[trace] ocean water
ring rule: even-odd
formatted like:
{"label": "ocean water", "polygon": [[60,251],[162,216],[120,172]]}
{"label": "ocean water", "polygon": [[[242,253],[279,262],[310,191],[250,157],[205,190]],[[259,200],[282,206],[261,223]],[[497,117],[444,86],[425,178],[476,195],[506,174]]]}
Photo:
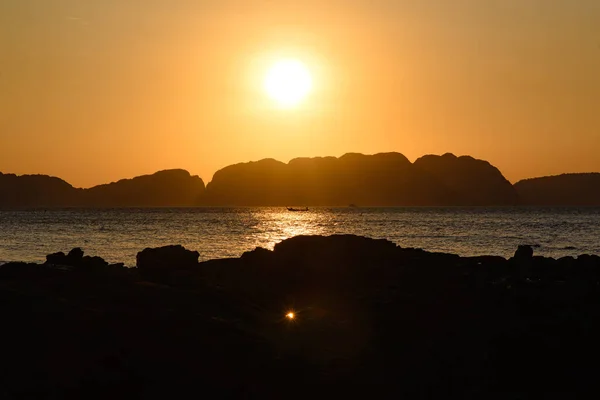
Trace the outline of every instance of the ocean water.
{"label": "ocean water", "polygon": [[244,252],[259,246],[270,248],[284,239],[301,234],[354,234],[377,238],[386,238],[404,247],[416,247],[431,251],[450,252],[466,256],[479,255],[492,255],[511,256],[519,244],[535,245],[535,254],[556,257],[584,254],[600,254],[600,208],[480,208],[453,208],[315,208],[305,212],[290,212],[283,208],[189,208],[81,210],[76,209],[48,210],[0,211],[0,261],[44,262],[46,254],[81,246],[88,255],[98,255],[110,262],[123,262],[129,266],[135,265],[135,255],[144,248],[173,244],[183,244],[186,248],[200,251],[201,260],[239,256]]}

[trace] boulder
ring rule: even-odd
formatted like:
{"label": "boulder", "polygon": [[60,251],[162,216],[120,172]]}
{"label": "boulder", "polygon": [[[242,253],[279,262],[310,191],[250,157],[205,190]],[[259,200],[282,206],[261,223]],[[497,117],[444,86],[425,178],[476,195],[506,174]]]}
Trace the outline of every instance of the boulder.
{"label": "boulder", "polygon": [[58,253],[53,253],[46,256],[46,264],[59,265],[67,265],[65,264],[64,264],[66,260],[66,255],[62,252],[56,252]]}
{"label": "boulder", "polygon": [[33,263],[15,262],[10,262],[0,266],[0,280],[23,279],[31,281],[42,280],[51,277],[61,276],[64,271],[47,267],[43,265]]}
{"label": "boulder", "polygon": [[173,269],[187,269],[196,267],[198,264],[199,252],[185,249],[182,245],[171,245],[158,248],[147,248],[137,254],[136,259],[136,267],[142,271],[161,271]]}
{"label": "boulder", "polygon": [[592,264],[597,266],[600,267],[600,256],[596,255],[582,254],[577,257],[577,261],[582,262],[580,263]]}
{"label": "boulder", "polygon": [[355,261],[369,259],[380,259],[387,256],[397,254],[398,246],[393,242],[383,239],[374,239],[352,235],[338,235],[329,236],[307,235],[298,236],[282,241],[274,246],[274,252],[277,257],[281,259],[299,260],[308,259],[323,261],[332,259],[348,261],[349,260]]}
{"label": "boulder", "polygon": [[50,254],[46,256],[46,265],[63,266],[77,268],[102,268],[108,266],[108,262],[97,256],[84,256],[84,251],[80,248],[74,248],[66,255],[62,252]]}
{"label": "boulder", "polygon": [[101,268],[106,267],[108,266],[108,262],[107,262],[103,259],[100,257],[96,256],[92,257],[90,256],[86,256],[81,259],[79,266],[86,268]]}
{"label": "boulder", "polygon": [[572,268],[574,267],[576,263],[576,259],[574,257],[570,256],[564,256],[566,257],[562,257],[557,260],[559,264],[560,265],[565,267]]}
{"label": "boulder", "polygon": [[514,259],[518,261],[530,261],[533,257],[533,250],[532,246],[528,245],[519,245],[514,255]]}
{"label": "boulder", "polygon": [[84,255],[84,251],[80,248],[74,248],[68,253],[67,257],[68,257],[73,260],[78,260],[82,259]]}
{"label": "boulder", "polygon": [[259,262],[261,261],[266,262],[272,259],[274,253],[270,250],[266,249],[262,247],[257,247],[251,251],[247,251],[242,254],[241,259],[246,261],[253,262]]}

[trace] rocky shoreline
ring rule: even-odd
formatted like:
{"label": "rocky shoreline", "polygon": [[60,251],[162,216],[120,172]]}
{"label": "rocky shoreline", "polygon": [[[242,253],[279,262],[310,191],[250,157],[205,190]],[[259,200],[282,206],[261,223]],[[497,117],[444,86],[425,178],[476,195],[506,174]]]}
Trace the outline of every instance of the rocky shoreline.
{"label": "rocky shoreline", "polygon": [[315,396],[400,395],[408,397],[512,398],[549,397],[595,393],[600,330],[600,257],[592,255],[556,259],[534,256],[532,247],[521,245],[510,259],[495,256],[467,257],[399,247],[392,242],[349,235],[300,236],[278,243],[273,251],[258,248],[237,258],[198,262],[199,254],[176,245],[138,252],[136,269],[84,255],[82,249],[48,255],[45,264],[8,263],[0,266],[0,308],[5,349],[0,360],[0,398],[104,398],[114,396],[133,398],[157,398],[191,396],[270,398]]}

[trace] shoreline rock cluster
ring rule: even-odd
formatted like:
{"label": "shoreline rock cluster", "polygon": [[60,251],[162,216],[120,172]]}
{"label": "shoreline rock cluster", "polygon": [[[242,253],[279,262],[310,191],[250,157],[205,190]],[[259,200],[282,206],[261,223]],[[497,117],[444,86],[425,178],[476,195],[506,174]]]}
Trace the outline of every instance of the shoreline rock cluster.
{"label": "shoreline rock cluster", "polygon": [[[520,246],[511,259],[495,256],[467,257],[400,247],[391,242],[350,235],[300,236],[283,241],[272,250],[258,248],[237,258],[198,262],[199,253],[176,245],[138,252],[136,269],[84,255],[81,249],[47,255],[46,264],[10,263],[0,266],[0,309],[5,343],[10,343],[0,363],[0,387],[13,398],[104,398],[112,395],[153,398],[186,394],[269,398],[338,395],[399,395],[407,397],[520,398],[535,396],[597,394],[595,365],[600,353],[600,257],[591,254],[557,259],[535,256],[532,246]],[[285,317],[293,311],[293,321]]]}

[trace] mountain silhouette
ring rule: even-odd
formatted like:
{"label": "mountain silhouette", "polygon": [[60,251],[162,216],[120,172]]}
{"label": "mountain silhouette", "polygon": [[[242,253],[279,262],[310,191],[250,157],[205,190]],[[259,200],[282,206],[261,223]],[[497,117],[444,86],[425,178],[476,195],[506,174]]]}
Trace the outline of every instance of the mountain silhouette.
{"label": "mountain silhouette", "polygon": [[414,166],[431,174],[443,184],[450,191],[455,204],[467,206],[472,205],[483,205],[487,206],[498,205],[513,205],[518,203],[518,197],[516,192],[509,181],[505,179],[501,172],[487,161],[479,160],[469,156],[457,157],[449,152],[441,156],[427,155],[415,160]]}
{"label": "mountain silhouette", "polygon": [[0,172],[0,207],[6,208],[33,207],[43,206],[48,207],[56,207],[71,206],[75,205],[77,196],[77,190],[62,179],[45,175],[28,175],[18,176],[14,174],[4,174]]}
{"label": "mountain silhouette", "polygon": [[115,207],[250,206],[431,206],[574,205],[600,205],[600,173],[572,174],[523,180],[513,185],[489,162],[468,156],[456,156],[452,154],[422,156],[412,164],[403,154],[391,152],[372,155],[349,153],[339,157],[297,158],[285,163],[272,159],[230,165],[216,172],[211,182],[205,185],[201,178],[181,169],[168,170],[85,189],[78,189],[61,179],[44,175],[28,175],[0,174],[0,208]]}
{"label": "mountain silhouette", "polygon": [[205,189],[204,183],[199,176],[191,176],[189,172],[181,169],[160,171],[154,174],[141,176],[130,179],[125,179],[112,183],[93,187],[82,191],[81,201],[85,206],[102,207],[137,207],[190,206],[197,205]]}
{"label": "mountain silhouette", "polygon": [[171,206],[193,206],[198,204],[205,189],[204,182],[197,176],[191,176],[186,170],[166,170],[150,175],[146,175],[85,189],[79,189],[58,178],[44,175],[29,175],[17,176],[13,174],[0,174],[0,207],[5,208],[58,207],[148,207]]}
{"label": "mountain silhouette", "polygon": [[293,159],[287,164],[271,159],[233,165],[218,171],[208,185],[203,203],[207,205],[250,206],[281,206],[285,205],[342,206],[353,204],[364,206],[423,206],[446,205],[513,205],[517,203],[517,196],[513,187],[496,168],[486,162],[468,157],[457,157],[451,154],[440,156],[425,156],[413,164],[401,153],[383,153],[372,155],[350,153],[338,158],[333,157],[301,158]]}
{"label": "mountain silhouette", "polygon": [[575,174],[566,174],[528,179],[517,182],[514,186],[520,196],[522,203],[529,205],[564,206],[596,206],[600,205],[600,173],[579,173]]}

